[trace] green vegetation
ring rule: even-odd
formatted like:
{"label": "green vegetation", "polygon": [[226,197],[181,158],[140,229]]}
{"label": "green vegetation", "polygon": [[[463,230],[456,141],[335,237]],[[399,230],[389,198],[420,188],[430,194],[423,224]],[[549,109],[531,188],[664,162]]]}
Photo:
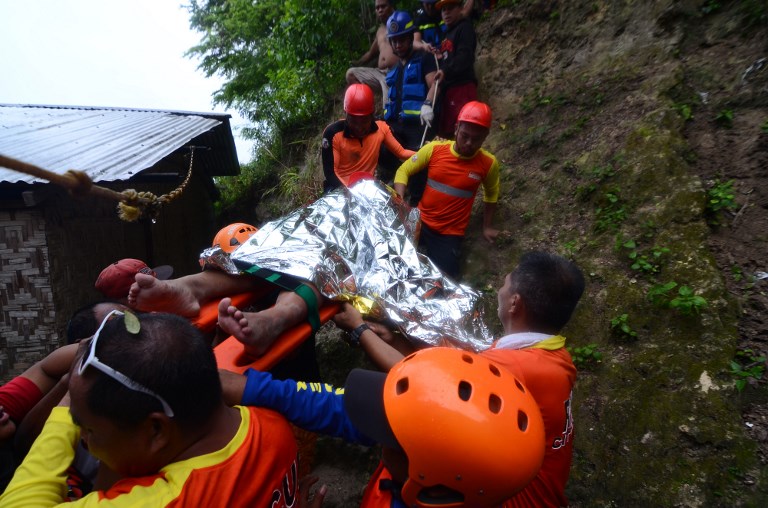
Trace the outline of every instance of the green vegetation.
{"label": "green vegetation", "polygon": [[768,120],[766,120],[761,126],[760,128],[762,133],[768,134]]}
{"label": "green vegetation", "polygon": [[690,287],[683,285],[678,290],[678,295],[670,300],[668,304],[670,308],[678,310],[684,315],[699,314],[702,308],[707,305],[707,301],[703,297],[694,294],[694,292]]}
{"label": "green vegetation", "polygon": [[611,329],[613,333],[619,335],[620,337],[634,339],[637,337],[637,333],[631,328],[628,322],[628,314],[624,313],[611,319],[610,324]]}
{"label": "green vegetation", "polygon": [[665,247],[654,247],[648,252],[643,252],[639,250],[637,241],[631,239],[621,243],[621,247],[629,250],[628,256],[631,261],[631,269],[643,272],[647,274],[657,274],[660,270],[660,262],[663,256],[671,251]]}
{"label": "green vegetation", "polygon": [[730,364],[730,374],[736,378],[735,387],[739,392],[743,391],[747,384],[755,386],[762,377],[765,371],[766,359],[766,355],[759,355],[750,349],[744,349],[736,352],[736,358]]}
{"label": "green vegetation", "polygon": [[653,286],[648,290],[647,297],[652,303],[660,307],[674,309],[684,315],[698,314],[708,303],[704,297],[695,294],[692,288],[684,284],[678,288],[677,295],[673,297],[669,293],[678,286],[677,282],[671,281],[664,284],[657,284]]}
{"label": "green vegetation", "polygon": [[597,344],[591,344],[579,347],[567,348],[571,355],[574,363],[579,368],[586,368],[601,363],[603,355],[598,349]]}
{"label": "green vegetation", "polygon": [[680,103],[682,104],[675,104],[674,107],[675,109],[686,122],[694,119],[693,115],[692,108],[689,104]]}
{"label": "green vegetation", "polygon": [[222,207],[243,206],[244,201],[251,207],[260,200],[266,190],[279,185],[279,174],[292,165],[290,160],[305,156],[307,146],[291,146],[291,140],[303,140],[315,135],[327,121],[333,102],[328,100],[337,94],[343,83],[343,77],[350,60],[358,57],[369,47],[371,34],[365,28],[375,26],[372,1],[368,0],[329,0],[322,2],[307,0],[232,0],[225,2],[214,0],[192,0],[188,6],[191,27],[201,33],[201,42],[189,50],[188,55],[201,59],[200,68],[209,76],[222,75],[226,80],[214,96],[214,103],[239,110],[255,126],[244,131],[244,135],[257,141],[253,162],[244,166],[240,175],[230,181],[222,180]]}
{"label": "green vegetation", "polygon": [[613,191],[605,193],[601,204],[599,204],[596,210],[596,219],[595,228],[597,232],[608,231],[613,231],[617,230],[619,226],[626,218],[627,214],[625,209],[620,200],[618,193],[618,189],[614,189]]}
{"label": "green vegetation", "polygon": [[713,184],[707,191],[707,202],[705,210],[710,224],[715,226],[720,224],[720,217],[723,210],[733,210],[737,208],[733,186],[734,181],[730,180],[726,182],[722,182],[715,180]]}
{"label": "green vegetation", "polygon": [[724,109],[719,112],[715,117],[715,121],[718,126],[725,128],[732,128],[733,124],[734,113],[733,110],[728,109]]}

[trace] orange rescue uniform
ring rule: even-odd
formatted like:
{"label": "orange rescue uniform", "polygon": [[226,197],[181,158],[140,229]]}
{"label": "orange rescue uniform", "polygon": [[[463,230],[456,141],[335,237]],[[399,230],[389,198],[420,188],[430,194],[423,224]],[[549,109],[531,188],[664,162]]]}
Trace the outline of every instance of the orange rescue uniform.
{"label": "orange rescue uniform", "polygon": [[323,134],[322,147],[322,159],[325,178],[325,190],[331,190],[342,185],[347,186],[349,178],[353,173],[364,172],[374,176],[382,143],[401,161],[415,154],[415,151],[404,149],[394,136],[385,121],[377,120],[372,123],[371,132],[362,139],[352,137],[348,131],[345,120],[339,120],[326,128]]}
{"label": "orange rescue uniform", "polygon": [[484,193],[483,201],[487,203],[496,203],[499,195],[499,165],[496,157],[482,148],[471,157],[460,156],[455,150],[453,141],[435,141],[424,146],[399,168],[395,176],[394,183],[407,184],[410,176],[427,169],[427,183],[424,193],[418,206],[423,223],[436,232],[445,235],[463,236],[470,218],[472,207],[477,190],[482,185]]}

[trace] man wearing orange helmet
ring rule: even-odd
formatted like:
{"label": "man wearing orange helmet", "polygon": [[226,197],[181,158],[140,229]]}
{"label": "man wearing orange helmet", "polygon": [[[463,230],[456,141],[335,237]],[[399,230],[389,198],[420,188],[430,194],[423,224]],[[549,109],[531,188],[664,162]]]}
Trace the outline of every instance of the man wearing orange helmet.
{"label": "man wearing orange helmet", "polygon": [[[505,334],[480,356],[508,370],[529,390],[539,407],[545,423],[545,453],[542,466],[532,481],[521,491],[504,502],[503,508],[534,507],[560,507],[568,504],[565,492],[571,465],[573,441],[572,392],[576,377],[576,369],[565,346],[565,337],[559,334],[568,322],[584,290],[584,278],[578,267],[570,261],[558,255],[534,251],[523,255],[515,269],[505,277],[504,283],[498,292],[498,312]],[[352,330],[359,344],[376,365],[386,372],[414,346],[380,325],[373,323],[365,323],[359,312],[347,303],[344,308],[333,320],[343,329]],[[377,487],[370,482],[369,490]]]}
{"label": "man wearing orange helmet", "polygon": [[473,353],[450,348],[436,347],[416,352],[393,366],[389,374],[354,368],[342,389],[291,381],[275,381],[270,374],[251,370],[244,376],[221,374],[225,395],[229,403],[267,407],[279,411],[295,425],[365,445],[377,442],[384,446],[382,462],[374,478],[389,480],[381,491],[378,480],[367,489],[360,506],[368,508],[381,506],[392,507],[463,506],[477,508],[497,506],[524,488],[536,475],[542,464],[545,452],[545,427],[539,407],[528,389],[499,363]]}
{"label": "man wearing orange helmet", "polygon": [[386,122],[374,119],[374,99],[372,90],[365,84],[354,84],[349,86],[345,93],[344,102],[345,119],[333,123],[326,128],[323,133],[321,154],[325,179],[324,190],[326,192],[348,184],[349,177],[356,172],[366,172],[374,176],[378,161],[382,143],[401,161],[416,153],[411,150],[406,150],[395,138]]}
{"label": "man wearing orange helmet", "polygon": [[[343,391],[327,385],[273,380],[271,374],[248,370],[245,377],[224,372],[222,378],[226,398],[230,404],[265,406],[278,411],[297,426],[369,445],[374,441],[384,444],[382,463],[367,486],[361,506],[367,508],[401,506],[428,506],[528,508],[568,506],[565,490],[571,466],[573,439],[572,392],[577,373],[560,331],[567,324],[584,290],[583,274],[573,262],[553,254],[535,251],[524,254],[498,292],[498,315],[506,335],[480,354],[455,349],[427,348],[413,354],[413,345],[398,338],[382,325],[364,322],[359,312],[349,304],[333,319],[338,326],[351,332],[351,341],[358,344],[378,367],[389,373],[382,385],[383,374],[352,371]],[[510,409],[522,419],[508,419]]]}
{"label": "man wearing orange helmet", "polygon": [[499,192],[499,165],[496,158],[481,147],[487,136],[491,125],[491,111],[489,105],[473,100],[463,107],[458,118],[455,141],[435,141],[424,146],[398,169],[394,182],[397,193],[404,198],[409,177],[427,169],[427,184],[418,206],[421,212],[422,224],[420,243],[429,258],[446,274],[457,279],[460,275],[461,246],[471,213],[476,193],[481,184],[484,190],[483,199],[485,204],[483,226],[483,238],[492,243],[499,232],[491,226]]}

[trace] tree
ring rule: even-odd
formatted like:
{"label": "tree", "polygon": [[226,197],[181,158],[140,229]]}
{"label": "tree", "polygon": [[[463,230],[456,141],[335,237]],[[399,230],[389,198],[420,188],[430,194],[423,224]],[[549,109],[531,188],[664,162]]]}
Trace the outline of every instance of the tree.
{"label": "tree", "polygon": [[203,33],[202,42],[189,50],[187,54],[201,58],[200,68],[209,76],[219,75],[225,78],[225,83],[214,95],[214,102],[236,109],[257,126],[246,134],[262,142],[267,142],[285,133],[294,132],[326,113],[327,97],[333,96],[344,84],[344,74],[350,60],[370,45],[370,36],[365,26],[373,26],[371,11],[373,4],[370,0],[191,0],[189,7],[191,27]]}

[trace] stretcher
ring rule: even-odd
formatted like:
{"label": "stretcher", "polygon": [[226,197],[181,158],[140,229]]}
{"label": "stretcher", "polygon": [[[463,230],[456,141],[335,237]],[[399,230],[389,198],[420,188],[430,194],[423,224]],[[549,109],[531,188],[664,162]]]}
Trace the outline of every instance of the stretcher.
{"label": "stretcher", "polygon": [[[242,373],[249,368],[265,371],[270,369],[297,349],[313,332],[312,327],[307,321],[285,332],[279,336],[265,354],[259,357],[254,357],[245,353],[242,343],[232,335],[213,348],[219,368],[238,373]],[[191,322],[199,329],[204,332],[211,332],[215,329],[218,318],[218,301],[204,305],[201,309],[199,315]],[[275,288],[266,287],[262,292],[257,291],[235,295],[231,297],[232,305],[241,309],[247,307],[265,296]],[[321,324],[326,322],[339,312],[339,302],[328,301],[318,309]]]}

